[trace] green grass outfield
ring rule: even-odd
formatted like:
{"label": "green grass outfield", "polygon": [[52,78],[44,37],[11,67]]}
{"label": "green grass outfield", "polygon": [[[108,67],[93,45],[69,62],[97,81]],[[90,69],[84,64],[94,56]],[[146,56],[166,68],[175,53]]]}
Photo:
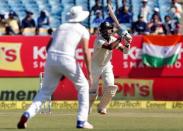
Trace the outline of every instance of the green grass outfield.
{"label": "green grass outfield", "polygon": [[[95,131],[183,131],[183,110],[177,109],[109,109],[108,114],[106,115],[102,115],[98,114],[95,109],[89,116],[89,121],[96,127],[92,130]],[[59,110],[54,110],[53,109],[52,114],[39,114],[35,117],[30,120],[28,124],[28,128],[24,131],[78,131],[83,129],[76,129],[75,126],[76,110],[74,109],[70,110],[66,109],[61,109]],[[21,110],[0,110],[0,131],[18,131],[18,129],[16,129],[16,125],[18,120],[23,111]]]}

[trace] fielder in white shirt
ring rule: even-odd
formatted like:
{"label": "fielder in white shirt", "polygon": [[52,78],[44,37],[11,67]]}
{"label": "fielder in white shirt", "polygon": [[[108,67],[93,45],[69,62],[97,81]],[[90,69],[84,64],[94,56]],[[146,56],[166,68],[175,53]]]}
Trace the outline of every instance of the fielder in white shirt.
{"label": "fielder in white shirt", "polygon": [[[103,89],[103,94],[101,97],[100,102],[97,107],[98,113],[102,114],[106,114],[107,112],[107,106],[115,95],[118,88],[115,84],[114,86],[114,80],[113,67],[110,60],[111,60],[112,56],[112,50],[114,49],[118,49],[122,51],[124,53],[128,53],[129,47],[130,49],[131,36],[126,31],[122,31],[124,32],[119,34],[121,35],[117,38],[113,36],[113,26],[111,23],[107,22],[102,22],[99,28],[99,35],[98,35],[94,44],[94,50],[92,58],[92,70],[93,84],[90,89],[89,91],[90,97],[90,108],[89,112],[91,112],[92,105],[97,98],[98,94],[98,87],[100,76],[102,79],[104,84]],[[122,38],[124,38],[126,40],[126,44],[123,46],[121,43]]]}
{"label": "fielder in white shirt", "polygon": [[[44,73],[43,87],[41,89],[35,97],[32,104],[30,106],[23,114],[20,119],[18,123],[17,128],[22,129],[26,128],[28,120],[36,115],[39,111],[42,104],[45,100],[49,99],[56,87],[60,79],[64,76],[73,81],[74,84],[78,92],[78,98],[79,104],[77,116],[76,128],[81,128],[92,129],[93,127],[88,121],[89,99],[89,86],[92,82],[91,69],[91,54],[88,47],[89,39],[90,36],[88,30],[84,26],[79,23],[83,21],[89,16],[89,11],[84,11],[81,6],[73,6],[67,14],[67,22],[59,26],[57,30],[54,32],[52,41],[50,46],[48,52]],[[79,43],[81,43],[83,47],[83,52],[88,72],[89,84],[86,78],[75,58],[75,51]]]}

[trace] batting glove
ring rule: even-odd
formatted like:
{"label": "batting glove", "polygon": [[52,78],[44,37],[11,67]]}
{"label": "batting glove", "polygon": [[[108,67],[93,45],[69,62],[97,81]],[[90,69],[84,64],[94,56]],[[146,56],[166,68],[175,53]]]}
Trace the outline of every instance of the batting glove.
{"label": "batting glove", "polygon": [[128,32],[127,30],[123,30],[121,26],[118,31],[118,34],[123,38],[129,43],[131,43],[132,39],[132,37]]}

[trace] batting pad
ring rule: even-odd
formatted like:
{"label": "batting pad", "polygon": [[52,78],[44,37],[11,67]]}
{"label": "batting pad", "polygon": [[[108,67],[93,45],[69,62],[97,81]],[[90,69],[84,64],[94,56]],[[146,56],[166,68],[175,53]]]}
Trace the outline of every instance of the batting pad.
{"label": "batting pad", "polygon": [[89,95],[89,112],[91,112],[92,108],[92,106],[95,100],[96,100],[98,96],[97,93],[98,95],[97,91],[94,91],[90,90]]}
{"label": "batting pad", "polygon": [[118,86],[116,85],[112,86],[110,86],[105,88],[103,92],[103,94],[100,100],[100,102],[98,106],[98,110],[104,110],[110,102],[112,99],[112,97],[114,97],[118,88]]}

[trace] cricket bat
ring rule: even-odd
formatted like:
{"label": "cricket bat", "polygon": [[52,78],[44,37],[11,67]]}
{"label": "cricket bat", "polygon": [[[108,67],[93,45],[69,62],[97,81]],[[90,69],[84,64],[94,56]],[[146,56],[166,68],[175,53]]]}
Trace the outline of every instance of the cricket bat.
{"label": "cricket bat", "polygon": [[[109,4],[108,3],[109,14],[113,20],[117,27],[117,28],[121,30],[121,28],[121,27],[117,18],[115,15],[111,5]],[[131,42],[132,36],[131,38],[130,34],[126,33],[125,38],[126,40],[130,40]],[[121,31],[120,34],[124,33]],[[130,41],[129,43],[131,43]]]}
{"label": "cricket bat", "polygon": [[120,28],[120,25],[118,20],[115,15],[111,5],[109,4],[108,3],[109,14],[113,20],[117,27],[118,28]]}

